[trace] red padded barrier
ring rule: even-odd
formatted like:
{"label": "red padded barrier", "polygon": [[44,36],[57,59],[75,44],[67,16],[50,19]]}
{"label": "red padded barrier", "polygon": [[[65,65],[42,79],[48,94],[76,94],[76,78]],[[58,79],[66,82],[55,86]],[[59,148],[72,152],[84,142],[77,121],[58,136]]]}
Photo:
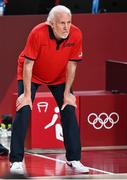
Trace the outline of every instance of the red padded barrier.
{"label": "red padded barrier", "polygon": [[90,92],[82,92],[82,93],[79,100],[80,104],[80,122],[81,142],[83,147],[108,146],[122,146],[127,145],[127,94],[114,94],[106,92],[96,91],[92,91]]}

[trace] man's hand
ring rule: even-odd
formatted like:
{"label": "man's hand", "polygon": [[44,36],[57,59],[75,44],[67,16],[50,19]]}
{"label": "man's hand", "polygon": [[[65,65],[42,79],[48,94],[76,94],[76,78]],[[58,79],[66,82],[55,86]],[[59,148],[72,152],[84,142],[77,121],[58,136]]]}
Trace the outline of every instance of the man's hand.
{"label": "man's hand", "polygon": [[76,97],[71,93],[64,95],[64,102],[61,109],[62,110],[68,105],[73,105],[71,106],[77,107],[76,102]]}
{"label": "man's hand", "polygon": [[17,98],[16,105],[16,111],[20,110],[21,108],[27,105],[29,105],[32,111],[32,103],[31,98],[25,97],[24,94],[22,94]]}

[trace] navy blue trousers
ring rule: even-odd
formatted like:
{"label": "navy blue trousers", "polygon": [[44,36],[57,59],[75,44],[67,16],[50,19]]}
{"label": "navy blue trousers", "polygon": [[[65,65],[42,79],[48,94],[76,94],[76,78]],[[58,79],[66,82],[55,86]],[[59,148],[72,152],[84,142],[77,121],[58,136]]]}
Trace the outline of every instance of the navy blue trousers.
{"label": "navy blue trousers", "polygon": [[[81,156],[81,152],[80,135],[79,129],[75,112],[75,107],[70,105],[67,105],[62,111],[60,110],[61,120],[62,129],[63,129],[64,144],[66,152],[66,159],[69,161],[76,160],[80,160]],[[23,160],[24,154],[24,142],[26,134],[30,119],[31,114],[31,110],[29,105],[26,105],[18,111],[16,113],[12,126],[12,132],[10,148],[10,162],[19,162]],[[58,85],[48,85],[48,87],[55,99],[59,108],[59,109],[61,109],[63,102],[63,98],[65,86],[65,84],[60,84]],[[41,85],[32,82],[31,85],[31,96],[33,102],[34,98],[38,88]],[[19,81],[18,82],[18,96],[22,94],[24,92],[23,81],[21,80]]]}

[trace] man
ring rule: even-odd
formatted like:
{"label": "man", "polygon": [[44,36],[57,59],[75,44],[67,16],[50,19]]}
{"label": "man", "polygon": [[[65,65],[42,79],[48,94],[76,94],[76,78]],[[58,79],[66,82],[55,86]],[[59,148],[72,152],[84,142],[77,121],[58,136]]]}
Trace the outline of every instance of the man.
{"label": "man", "polygon": [[34,99],[37,89],[41,84],[45,83],[53,95],[59,107],[61,116],[61,122],[63,130],[64,142],[66,153],[67,164],[77,170],[81,172],[89,172],[89,169],[81,164],[80,160],[81,156],[81,150],[79,130],[75,113],[76,103],[76,99],[72,91],[72,85],[74,80],[77,62],[81,60],[82,56],[82,35],[80,30],[75,26],[71,24],[72,16],[70,10],[64,6],[58,5],[51,9],[48,16],[47,21],[38,25],[31,31],[29,35],[24,49],[20,55],[18,61],[18,97],[16,103],[16,115],[13,123],[12,130],[12,134],[10,151],[10,161],[12,164],[10,171],[13,173],[23,173],[23,163],[22,163],[24,155],[24,140],[29,121],[32,108],[32,103]]}

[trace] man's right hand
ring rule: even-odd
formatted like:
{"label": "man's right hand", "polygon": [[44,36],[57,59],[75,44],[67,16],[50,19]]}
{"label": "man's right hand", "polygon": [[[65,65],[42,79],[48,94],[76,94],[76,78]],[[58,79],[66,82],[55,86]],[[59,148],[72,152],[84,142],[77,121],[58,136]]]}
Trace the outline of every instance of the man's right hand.
{"label": "man's right hand", "polygon": [[23,96],[25,95],[23,94],[22,94],[17,98],[16,103],[16,111],[18,111],[23,107],[27,105],[29,105],[31,110],[32,110],[32,101],[30,97]]}

